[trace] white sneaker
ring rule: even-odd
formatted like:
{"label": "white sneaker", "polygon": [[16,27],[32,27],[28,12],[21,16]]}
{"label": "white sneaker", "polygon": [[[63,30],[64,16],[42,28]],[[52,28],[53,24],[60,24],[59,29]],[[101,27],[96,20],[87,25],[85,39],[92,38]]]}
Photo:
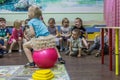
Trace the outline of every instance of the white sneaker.
{"label": "white sneaker", "polygon": [[19,53],[23,52],[21,51],[23,50],[19,49]]}
{"label": "white sneaker", "polygon": [[10,51],[9,49],[8,53],[12,53],[11,49]]}

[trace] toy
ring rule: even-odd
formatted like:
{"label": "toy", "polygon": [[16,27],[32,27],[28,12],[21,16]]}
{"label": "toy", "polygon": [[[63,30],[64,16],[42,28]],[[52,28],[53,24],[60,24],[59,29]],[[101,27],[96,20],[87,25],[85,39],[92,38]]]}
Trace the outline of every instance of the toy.
{"label": "toy", "polygon": [[54,76],[54,75],[50,69],[45,69],[41,70],[36,70],[32,75],[33,80],[51,80]]}
{"label": "toy", "polygon": [[36,65],[41,68],[49,68],[53,67],[56,62],[58,57],[57,52],[55,48],[46,48],[48,49],[44,49],[36,51],[33,52],[33,59]]}

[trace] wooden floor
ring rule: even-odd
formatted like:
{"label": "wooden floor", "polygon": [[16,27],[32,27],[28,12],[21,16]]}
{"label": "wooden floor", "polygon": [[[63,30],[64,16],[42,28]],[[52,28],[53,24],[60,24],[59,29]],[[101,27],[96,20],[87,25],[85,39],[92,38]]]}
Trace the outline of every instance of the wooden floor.
{"label": "wooden floor", "polygon": [[[114,64],[113,65],[113,71],[109,71],[109,57],[107,54],[105,57],[105,63],[103,66],[101,63],[101,58],[99,57],[94,57],[94,55],[89,55],[79,58],[72,57],[64,55],[64,53],[61,53],[61,54],[63,58],[64,60],[65,58],[66,63],[65,65],[69,75],[71,79],[72,80],[120,80],[120,74],[119,76],[115,76],[115,71]],[[3,57],[5,58],[0,58],[0,63],[1,67],[3,65],[19,65],[23,64],[23,65],[27,63],[28,62],[25,55],[23,54],[25,53],[20,54],[16,52],[15,52],[10,56],[7,55],[7,54]],[[114,53],[113,55],[113,60],[114,58]],[[114,63],[114,61],[112,62]]]}

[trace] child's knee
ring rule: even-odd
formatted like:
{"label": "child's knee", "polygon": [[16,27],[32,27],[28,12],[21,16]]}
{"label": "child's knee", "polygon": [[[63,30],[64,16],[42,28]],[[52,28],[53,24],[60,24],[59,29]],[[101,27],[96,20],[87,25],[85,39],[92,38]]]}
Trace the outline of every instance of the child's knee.
{"label": "child's knee", "polygon": [[23,48],[32,48],[31,44],[30,44],[26,42],[26,43],[23,44]]}
{"label": "child's knee", "polygon": [[21,41],[22,41],[22,37],[19,37],[18,40]]}
{"label": "child's knee", "polygon": [[17,42],[14,38],[12,42],[15,43]]}

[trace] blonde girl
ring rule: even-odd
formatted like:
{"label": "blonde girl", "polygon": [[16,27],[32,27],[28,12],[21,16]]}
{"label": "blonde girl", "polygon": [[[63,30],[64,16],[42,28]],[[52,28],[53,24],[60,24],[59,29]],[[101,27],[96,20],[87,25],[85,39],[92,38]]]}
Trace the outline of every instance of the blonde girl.
{"label": "blonde girl", "polygon": [[68,39],[70,38],[71,34],[70,25],[69,27],[69,22],[68,18],[64,18],[62,21],[61,33],[62,39],[62,43],[66,45],[62,45],[66,47],[64,47],[66,52],[67,49],[68,51]]}
{"label": "blonde girl", "polygon": [[19,20],[15,20],[14,23],[14,27],[12,31],[12,35],[11,36],[8,43],[10,44],[10,47],[8,53],[11,53],[12,51],[12,49],[15,43],[16,45],[17,41],[19,45],[19,52],[22,52],[22,45],[23,33],[21,25],[21,21]]}

